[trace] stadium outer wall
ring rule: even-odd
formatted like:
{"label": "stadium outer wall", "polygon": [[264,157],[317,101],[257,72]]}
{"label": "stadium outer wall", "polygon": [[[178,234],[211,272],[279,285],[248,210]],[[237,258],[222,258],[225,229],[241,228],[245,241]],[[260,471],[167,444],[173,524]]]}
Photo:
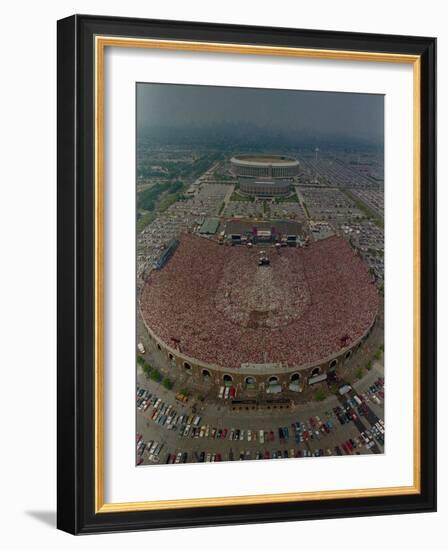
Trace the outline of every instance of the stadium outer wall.
{"label": "stadium outer wall", "polygon": [[231,169],[233,173],[236,177],[265,178],[291,178],[298,175],[299,171],[299,163],[295,158],[278,155],[236,155],[230,159]]}
{"label": "stadium outer wall", "polygon": [[313,377],[318,377],[323,374],[328,374],[342,366],[360,349],[371,333],[377,320],[376,316],[367,330],[353,343],[334,354],[316,362],[297,366],[286,367],[273,364],[250,366],[246,366],[238,368],[225,368],[215,364],[210,364],[191,357],[168,345],[153,332],[141,315],[147,333],[154,347],[165,355],[167,363],[179,374],[186,374],[191,376],[191,382],[196,386],[202,387],[206,390],[230,384],[240,392],[248,388],[248,379],[252,379],[251,387],[259,392],[265,391],[272,382],[272,377],[277,379],[275,383],[281,385],[282,390],[286,390],[293,381],[297,380],[302,387],[313,383]]}

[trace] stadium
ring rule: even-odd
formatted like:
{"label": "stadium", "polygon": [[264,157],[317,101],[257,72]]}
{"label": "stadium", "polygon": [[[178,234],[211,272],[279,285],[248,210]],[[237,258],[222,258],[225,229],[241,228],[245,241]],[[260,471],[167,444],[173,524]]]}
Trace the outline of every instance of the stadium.
{"label": "stadium", "polygon": [[[361,347],[375,324],[379,303],[378,292],[366,267],[345,239],[336,236],[301,247],[286,247],[278,249],[272,246],[221,246],[217,241],[190,234],[183,234],[166,262],[151,273],[142,291],[139,307],[144,324],[153,343],[165,356],[169,364],[180,373],[189,375],[194,384],[208,386],[234,386],[239,392],[253,389],[259,392],[277,393],[287,389],[298,391],[306,385],[323,381]],[[269,259],[260,263],[260,253]]]}
{"label": "stadium", "polygon": [[246,179],[244,180],[240,180],[239,185],[239,192],[244,195],[255,196],[261,198],[272,198],[286,196],[290,194],[291,190],[291,185],[288,181],[270,180],[250,180]]}
{"label": "stadium", "polygon": [[233,174],[237,177],[281,179],[286,178],[291,178],[298,175],[299,171],[299,163],[295,158],[279,155],[239,155],[231,158],[230,163]]}

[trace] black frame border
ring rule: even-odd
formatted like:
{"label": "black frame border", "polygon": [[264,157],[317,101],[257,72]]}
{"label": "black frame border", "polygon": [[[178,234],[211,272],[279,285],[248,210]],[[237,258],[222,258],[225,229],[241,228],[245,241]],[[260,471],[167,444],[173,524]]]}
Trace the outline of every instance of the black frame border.
{"label": "black frame border", "polygon": [[[244,524],[436,511],[436,38],[261,27],[80,15],[75,15],[58,21],[57,70],[57,124],[58,234],[57,255],[58,299],[57,454],[57,528],[73,534],[78,534],[220,525]],[[97,35],[291,47],[415,55],[421,58],[421,380],[421,493],[414,495],[356,498],[301,502],[240,505],[149,511],[95,513],[94,412],[94,198],[94,40]]]}

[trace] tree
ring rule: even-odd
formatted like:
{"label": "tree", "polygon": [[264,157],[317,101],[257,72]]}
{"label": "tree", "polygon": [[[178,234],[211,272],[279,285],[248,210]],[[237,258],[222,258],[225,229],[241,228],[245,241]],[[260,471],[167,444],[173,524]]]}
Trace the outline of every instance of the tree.
{"label": "tree", "polygon": [[356,373],[356,377],[358,380],[362,378],[363,374],[363,370],[361,367],[357,369]]}
{"label": "tree", "polygon": [[157,382],[159,382],[162,380],[162,376],[160,372],[158,370],[154,369],[155,370],[152,370],[150,377],[151,379]]}
{"label": "tree", "polygon": [[173,385],[174,385],[170,378],[164,378],[163,381],[163,386],[167,389],[169,390],[172,389]]}
{"label": "tree", "polygon": [[144,372],[147,376],[149,376],[152,370],[152,368],[145,360],[142,366],[142,367],[142,368]]}
{"label": "tree", "polygon": [[326,396],[326,395],[325,391],[321,388],[319,388],[316,392],[314,397],[316,401],[321,401],[325,400]]}

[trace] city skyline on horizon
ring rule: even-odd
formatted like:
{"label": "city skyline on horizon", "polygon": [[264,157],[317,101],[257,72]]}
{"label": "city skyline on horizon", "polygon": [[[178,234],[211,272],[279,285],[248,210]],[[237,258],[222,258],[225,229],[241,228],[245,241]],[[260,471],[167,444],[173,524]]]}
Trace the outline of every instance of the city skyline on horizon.
{"label": "city skyline on horizon", "polygon": [[216,133],[239,132],[245,134],[265,136],[265,132],[289,139],[297,134],[300,141],[338,138],[367,143],[384,147],[384,95],[335,92],[225,87],[194,85],[137,83],[137,132],[142,133],[166,129],[173,129],[209,132],[216,128]]}

